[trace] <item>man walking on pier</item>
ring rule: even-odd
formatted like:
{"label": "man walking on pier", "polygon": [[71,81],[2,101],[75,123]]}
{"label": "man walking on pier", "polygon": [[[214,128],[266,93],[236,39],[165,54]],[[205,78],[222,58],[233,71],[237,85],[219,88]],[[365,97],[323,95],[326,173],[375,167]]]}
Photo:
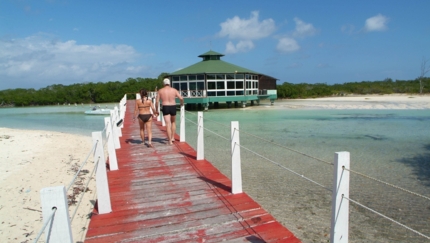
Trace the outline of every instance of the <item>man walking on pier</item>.
{"label": "man walking on pier", "polygon": [[171,144],[174,142],[174,136],[176,132],[176,103],[175,98],[179,98],[181,107],[184,103],[183,98],[176,89],[170,86],[170,81],[167,77],[163,81],[164,87],[159,90],[156,99],[156,108],[160,103],[160,98],[162,103],[162,109],[163,117],[167,127],[168,143]]}

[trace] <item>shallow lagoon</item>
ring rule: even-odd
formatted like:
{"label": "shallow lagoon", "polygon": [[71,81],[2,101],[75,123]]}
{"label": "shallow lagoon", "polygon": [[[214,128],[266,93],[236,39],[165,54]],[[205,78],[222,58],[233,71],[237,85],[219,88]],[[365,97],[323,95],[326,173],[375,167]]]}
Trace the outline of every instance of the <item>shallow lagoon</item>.
{"label": "shallow lagoon", "polygon": [[[349,151],[351,155],[351,169],[426,196],[430,194],[430,110],[356,109],[292,109],[287,106],[278,106],[264,105],[244,108],[214,109],[204,112],[205,126],[210,131],[205,131],[205,157],[229,177],[231,172],[228,140],[230,131],[230,121],[240,121],[241,144],[253,151],[271,160],[321,184],[327,188],[331,188],[332,167],[313,158],[332,163],[335,151]],[[244,190],[305,242],[320,242],[328,236],[330,224],[330,192],[325,189],[291,174],[273,163],[264,160],[243,149],[242,155]],[[89,105],[77,106],[56,106],[21,108],[0,108],[0,126],[19,129],[48,130],[91,136],[91,132],[104,130],[104,116],[85,116],[84,111],[90,109]],[[351,175],[351,198],[358,200],[424,233],[430,233],[422,230],[429,218],[430,206],[428,200],[421,200],[378,183],[370,182],[360,176]],[[394,242],[424,242],[422,238],[406,231],[357,207],[351,206],[351,242]],[[186,127],[186,141],[195,148],[197,128],[187,120]],[[196,123],[196,111],[186,112],[186,118]],[[103,104],[102,107],[113,108],[114,104]]]}

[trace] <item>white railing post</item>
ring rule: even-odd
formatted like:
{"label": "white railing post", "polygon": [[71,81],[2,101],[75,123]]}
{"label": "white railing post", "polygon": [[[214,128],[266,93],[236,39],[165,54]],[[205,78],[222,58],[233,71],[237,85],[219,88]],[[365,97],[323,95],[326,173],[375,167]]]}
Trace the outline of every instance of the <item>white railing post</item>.
{"label": "white railing post", "polygon": [[109,117],[105,117],[104,120],[105,121],[106,133],[105,131],[107,141],[108,149],[109,162],[109,166],[110,170],[118,170],[118,165],[116,153],[115,146],[113,138],[112,127],[110,123],[110,121],[111,121]]}
{"label": "white railing post", "polygon": [[203,116],[203,112],[198,112],[197,120],[198,118],[197,125],[197,160],[203,160],[204,158],[204,135]]}
{"label": "white railing post", "polygon": [[181,106],[180,111],[180,142],[185,142],[185,110],[184,106]]}
{"label": "white railing post", "polygon": [[164,114],[162,114],[160,115],[161,119],[163,128],[164,126],[165,128],[166,124],[164,118]]}
{"label": "white railing post", "polygon": [[[56,187],[42,188],[40,192],[41,198],[42,211],[43,219],[44,224],[50,220],[49,225],[45,228],[44,232],[45,236],[45,242],[58,242],[73,243],[73,238],[71,228],[66,190],[64,186],[58,186]],[[57,208],[55,214],[50,218],[53,208]]]}
{"label": "white railing post", "polygon": [[233,194],[242,193],[242,186],[241,165],[241,161],[239,131],[239,122],[237,121],[232,121],[231,124],[231,147],[232,169],[232,192]]}
{"label": "white railing post", "polygon": [[126,108],[126,95],[123,95],[125,96],[121,99],[120,104],[120,120],[122,120],[123,122],[121,124],[121,128],[125,127],[124,126],[124,121],[125,116]]}
{"label": "white railing post", "polygon": [[113,125],[114,123],[113,129],[116,129],[117,131],[117,135],[120,137],[122,137],[122,132],[121,128],[117,125],[120,120],[119,115],[119,111],[117,106],[115,106],[114,109],[114,121]]}
{"label": "white railing post", "polygon": [[348,230],[349,226],[349,201],[343,197],[349,198],[349,190],[350,174],[348,170],[344,170],[350,168],[350,152],[336,152],[334,160],[334,178],[333,182],[332,203],[332,210],[330,242],[333,243],[347,243],[349,238],[349,234]]}
{"label": "white railing post", "polygon": [[120,147],[120,142],[118,134],[118,131],[114,117],[115,116],[114,113],[116,111],[110,111],[110,121],[111,121],[110,125],[112,128],[112,133],[114,141],[115,149],[119,149],[121,146]]}
{"label": "white railing post", "polygon": [[96,179],[97,196],[98,204],[98,210],[99,214],[103,214],[108,213],[112,211],[111,206],[110,195],[107,175],[104,155],[102,137],[102,132],[92,132],[92,136],[93,144],[97,143],[94,153],[94,161],[97,162]]}
{"label": "white railing post", "polygon": [[[156,108],[155,106],[155,108],[157,111],[159,115],[157,118],[157,121],[162,121],[162,115],[160,111],[161,111],[161,105],[159,102]],[[158,92],[157,95],[158,97]]]}

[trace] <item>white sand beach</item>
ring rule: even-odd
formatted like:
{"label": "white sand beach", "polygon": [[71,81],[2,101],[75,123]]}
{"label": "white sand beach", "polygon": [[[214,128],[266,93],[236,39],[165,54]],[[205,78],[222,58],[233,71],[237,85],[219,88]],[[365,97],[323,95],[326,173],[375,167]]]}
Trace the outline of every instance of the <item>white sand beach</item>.
{"label": "white sand beach", "polygon": [[388,95],[360,95],[338,96],[309,99],[279,99],[275,101],[274,106],[278,107],[294,109],[430,109],[430,95],[406,94],[392,94]]}
{"label": "white sand beach", "polygon": [[[0,128],[0,220],[0,242],[33,242],[43,225],[42,220],[40,197],[40,190],[45,187],[64,185],[68,187],[75,173],[73,167],[81,165],[91,150],[91,137],[56,132],[44,131],[16,130],[17,129]],[[269,107],[280,107],[294,109],[430,109],[430,95],[367,95],[365,96],[354,96],[334,97],[300,100],[276,100],[274,106],[261,105],[260,108]],[[89,221],[88,216],[92,209],[96,194],[94,180],[90,184],[90,191],[86,193],[82,202],[72,223],[72,230],[75,243],[83,241]],[[94,165],[91,155],[89,161],[85,168],[91,172]],[[71,206],[69,211],[71,216],[75,210],[75,206]],[[299,238],[304,236],[298,234]]]}
{"label": "white sand beach", "polygon": [[[0,228],[0,242],[33,242],[43,226],[41,209],[40,192],[41,188],[65,185],[66,189],[71,182],[76,170],[85,160],[91,150],[91,137],[48,131],[37,131],[0,128],[0,217],[1,221]],[[85,195],[72,222],[72,230],[74,242],[83,241],[86,231],[86,227],[89,221],[88,214],[92,211],[93,205],[90,200],[95,200],[94,179],[89,184],[90,189]],[[94,165],[93,160],[90,155],[87,165],[83,168],[91,172]],[[72,205],[69,209],[70,217],[74,213],[76,206]],[[72,189],[67,192],[68,196],[73,194]],[[42,234],[41,243],[45,239]]]}

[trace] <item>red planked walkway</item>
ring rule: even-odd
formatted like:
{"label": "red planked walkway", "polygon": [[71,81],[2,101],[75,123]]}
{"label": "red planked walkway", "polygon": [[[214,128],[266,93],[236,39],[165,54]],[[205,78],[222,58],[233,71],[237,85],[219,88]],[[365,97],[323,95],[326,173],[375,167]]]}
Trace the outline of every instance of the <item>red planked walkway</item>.
{"label": "red planked walkway", "polygon": [[166,131],[160,122],[153,122],[153,142],[154,148],[149,148],[142,144],[139,134],[138,122],[132,122],[135,101],[128,100],[124,126],[120,140],[121,146],[117,151],[119,170],[107,172],[113,213],[99,215],[95,212],[91,219],[85,242],[189,242],[287,242],[292,243],[300,242],[292,233],[278,222],[256,202],[245,193],[231,194],[231,181],[221,173],[207,160],[197,161],[195,150],[186,143],[177,142],[171,146],[166,144]]}

